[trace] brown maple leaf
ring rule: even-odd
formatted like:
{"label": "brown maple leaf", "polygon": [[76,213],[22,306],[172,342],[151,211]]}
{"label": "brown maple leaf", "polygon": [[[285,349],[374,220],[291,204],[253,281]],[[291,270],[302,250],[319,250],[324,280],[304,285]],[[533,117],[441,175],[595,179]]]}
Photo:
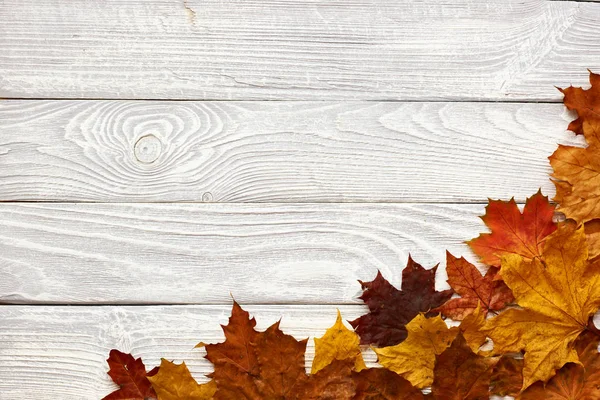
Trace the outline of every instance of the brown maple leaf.
{"label": "brown maple leaf", "polygon": [[157,367],[147,373],[144,364],[140,358],[135,359],[131,354],[127,354],[114,349],[110,351],[107,361],[109,365],[109,370],[108,374],[114,382],[121,387],[112,393],[103,398],[103,400],[133,400],[137,399],[144,400],[156,399],[157,396],[147,376],[154,376],[158,371]]}
{"label": "brown maple leaf", "polygon": [[519,359],[504,355],[500,359],[493,369],[490,385],[491,385],[490,390],[492,394],[503,396],[517,396],[521,390],[523,382],[523,358]]}
{"label": "brown maple leaf", "polygon": [[474,311],[480,303],[485,316],[489,312],[499,311],[514,299],[511,290],[500,280],[493,280],[497,273],[497,269],[493,268],[489,269],[485,276],[481,275],[477,268],[462,257],[460,259],[447,252],[447,265],[446,269],[448,277],[447,283],[462,297],[451,299],[441,306],[436,309],[446,316],[455,320],[461,320]]}
{"label": "brown maple leaf", "polygon": [[578,338],[575,344],[575,348],[578,354],[580,364],[573,363],[569,363],[562,367],[557,374],[545,385],[541,382],[536,383],[523,392],[519,398],[521,400],[536,400],[540,399],[551,400],[591,400],[600,399],[600,357],[598,351],[599,337],[591,332],[586,332]]}
{"label": "brown maple leaf", "polygon": [[401,291],[395,288],[379,272],[374,280],[370,282],[360,282],[364,291],[360,297],[369,307],[370,313],[350,322],[361,338],[361,344],[373,344],[380,347],[391,346],[402,342],[407,336],[406,324],[420,313],[427,313],[427,316],[433,316],[438,313],[430,311],[441,305],[449,299],[454,291],[450,289],[439,292],[435,290],[435,277],[437,266],[427,271],[409,256],[407,265],[402,274]]}
{"label": "brown maple leaf", "polygon": [[511,254],[517,254],[529,260],[540,256],[543,246],[546,237],[556,230],[556,224],[552,221],[555,207],[548,202],[548,198],[539,192],[527,199],[522,214],[513,198],[508,202],[497,200],[489,200],[485,215],[481,217],[484,222],[490,229],[492,233],[483,233],[478,237],[467,242],[471,248],[480,258],[482,262],[488,265],[499,267],[503,256]]}
{"label": "brown maple leaf", "polygon": [[353,374],[356,384],[356,394],[353,400],[389,400],[393,399],[414,400],[424,400],[423,393],[411,385],[405,378],[390,370],[383,368],[369,368]]}
{"label": "brown maple leaf", "polygon": [[217,385],[217,390],[214,396],[214,400],[236,400],[240,399],[253,400],[272,399],[289,400],[312,399],[352,399],[356,386],[352,378],[352,369],[356,363],[356,357],[343,361],[335,360],[335,356],[330,359],[330,364],[321,366],[316,374],[308,376],[305,370],[305,352],[307,340],[297,341],[294,337],[284,334],[279,328],[279,321],[263,332],[259,332],[254,329],[256,321],[234,301],[230,323],[223,327],[226,339],[224,343],[210,344],[199,343],[198,347],[206,347],[207,357],[214,365],[214,371],[211,375]]}
{"label": "brown maple leaf", "polygon": [[492,370],[498,359],[480,356],[472,352],[463,336],[459,333],[453,342],[451,346],[438,356],[436,362],[434,370],[434,380],[432,386],[432,398],[435,400],[480,400],[489,398],[489,389]]}
{"label": "brown maple leaf", "polygon": [[578,134],[584,134],[583,126],[584,122],[594,122],[600,120],[600,75],[590,72],[589,80],[592,88],[585,90],[579,87],[575,87],[571,86],[565,89],[558,88],[564,95],[563,101],[565,105],[569,110],[573,110],[577,112],[578,118],[569,124],[568,129]]}
{"label": "brown maple leaf", "polygon": [[[300,400],[352,400],[356,392],[356,383],[353,377],[353,373],[354,363],[350,360],[333,360],[332,363],[319,370],[319,371],[298,382],[290,396],[285,399]],[[283,397],[278,397],[278,399],[284,399]]]}

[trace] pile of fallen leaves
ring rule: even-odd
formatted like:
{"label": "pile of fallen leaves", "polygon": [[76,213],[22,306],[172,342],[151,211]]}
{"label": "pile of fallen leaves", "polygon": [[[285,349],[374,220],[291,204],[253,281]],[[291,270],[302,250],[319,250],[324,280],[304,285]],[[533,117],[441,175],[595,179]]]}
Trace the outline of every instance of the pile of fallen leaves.
{"label": "pile of fallen leaves", "polygon": [[[400,291],[379,273],[372,282],[362,282],[362,298],[370,312],[351,322],[352,330],[346,327],[339,312],[335,324],[320,338],[315,339],[315,353],[310,374],[305,371],[306,340],[299,340],[282,332],[277,322],[262,333],[255,329],[256,321],[235,302],[228,325],[223,326],[226,341],[216,344],[197,344],[206,349],[206,358],[215,366],[209,383],[197,384],[184,363],[178,365],[163,359],[160,366],[148,372],[141,360],[113,349],[108,360],[110,377],[121,387],[104,399],[157,399],[161,400],[244,399],[432,399],[437,400],[488,399],[490,395],[509,395],[521,399],[600,399],[600,360],[598,350],[600,334],[591,320],[600,305],[600,75],[591,74],[592,89],[571,88],[563,89],[565,105],[579,115],[569,126],[570,130],[585,137],[588,147],[560,146],[550,158],[557,192],[557,209],[539,192],[527,200],[522,212],[514,201],[490,201],[482,218],[491,231],[467,242],[486,268],[485,274],[466,260],[447,253],[446,268],[450,290],[435,291],[436,267],[427,270],[410,258],[403,271]],[[366,368],[361,352],[369,345],[377,355],[380,368]]]}

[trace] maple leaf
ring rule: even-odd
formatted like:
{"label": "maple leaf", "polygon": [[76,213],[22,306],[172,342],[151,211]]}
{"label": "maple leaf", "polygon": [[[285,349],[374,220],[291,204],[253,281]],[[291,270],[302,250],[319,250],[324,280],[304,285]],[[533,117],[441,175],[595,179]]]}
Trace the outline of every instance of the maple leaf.
{"label": "maple leaf", "polygon": [[369,307],[370,313],[350,322],[361,339],[361,344],[372,344],[382,347],[394,345],[402,342],[407,337],[407,331],[405,325],[420,313],[425,312],[429,317],[438,314],[430,311],[441,305],[449,299],[454,291],[450,289],[439,292],[435,290],[435,277],[437,266],[427,271],[409,256],[407,266],[402,272],[402,285],[400,291],[391,285],[379,272],[373,282],[365,282],[359,281],[364,291],[360,297]]}
{"label": "maple leaf", "polygon": [[314,338],[315,346],[315,355],[313,360],[311,373],[314,374],[328,365],[334,360],[348,360],[353,362],[354,366],[354,370],[359,371],[366,368],[362,355],[360,347],[360,339],[358,335],[344,326],[341,314],[338,309],[336,323],[327,330],[323,338]]}
{"label": "maple leaf", "polygon": [[535,400],[539,399],[552,400],[591,400],[600,399],[600,357],[598,351],[599,337],[590,332],[586,332],[579,337],[575,345],[581,364],[570,363],[563,366],[559,372],[545,385],[541,382],[538,382],[527,389],[519,398],[521,400]]}
{"label": "maple leaf", "polygon": [[522,373],[523,367],[523,359],[517,359],[507,355],[501,357],[495,366],[491,376],[490,389],[491,393],[500,396],[517,396],[521,390],[523,383],[523,377]]}
{"label": "maple leaf", "polygon": [[434,371],[435,378],[432,385],[432,396],[434,400],[480,400],[489,398],[489,388],[492,370],[498,359],[496,358],[483,357],[472,352],[461,333],[459,333],[450,346],[442,353],[437,358]]}
{"label": "maple leaf", "polygon": [[389,400],[393,399],[412,400],[424,400],[422,392],[412,386],[410,382],[398,374],[390,370],[383,368],[369,368],[354,374],[354,378],[356,383],[356,394],[353,400]]}
{"label": "maple leaf", "polygon": [[306,379],[299,381],[290,396],[285,399],[300,400],[353,400],[356,392],[356,384],[352,374],[354,363],[348,360],[334,360],[332,363],[319,370],[316,374],[312,374]]}
{"label": "maple leaf", "polygon": [[158,395],[158,400],[209,400],[213,398],[217,388],[214,380],[204,384],[198,384],[192,376],[184,362],[178,365],[162,358],[161,364],[156,375],[148,378],[151,382]]}
{"label": "maple leaf", "polygon": [[483,263],[494,266],[500,266],[501,257],[510,254],[517,254],[529,260],[540,256],[544,241],[547,236],[556,230],[556,225],[553,221],[555,207],[548,202],[548,198],[539,192],[527,199],[522,214],[513,198],[507,202],[499,200],[489,200],[485,215],[481,218],[490,229],[492,233],[483,233],[478,237],[467,242],[471,248],[480,258]]}
{"label": "maple leaf", "polygon": [[409,333],[407,339],[401,343],[393,346],[373,349],[378,357],[378,363],[404,377],[413,385],[418,388],[428,387],[433,381],[433,373],[436,355],[441,354],[452,342],[458,332],[457,328],[448,328],[439,315],[428,319],[423,314],[419,314],[405,326]]}
{"label": "maple leaf", "polygon": [[585,121],[590,122],[594,122],[600,120],[600,75],[590,72],[590,78],[591,88],[586,90],[579,87],[575,87],[571,86],[565,89],[559,89],[564,95],[563,101],[565,105],[569,110],[573,110],[577,112],[578,118],[569,124],[568,129],[578,134],[584,134],[583,126]]}
{"label": "maple leaf", "polygon": [[114,382],[121,387],[112,393],[103,398],[103,400],[113,400],[156,399],[157,396],[148,378],[150,376],[157,373],[155,368],[151,372],[147,373],[144,364],[140,358],[135,359],[131,354],[123,353],[114,349],[110,351],[107,361],[109,365],[109,370],[108,374]]}
{"label": "maple leaf", "polygon": [[524,350],[523,390],[539,379],[544,382],[553,376],[556,370],[569,362],[578,362],[577,354],[571,345],[578,335],[587,329],[589,319],[596,311],[600,305],[600,277],[598,265],[588,264],[587,247],[583,228],[573,229],[572,223],[559,226],[559,230],[547,238],[542,257],[529,261],[518,255],[508,255],[503,258],[500,274],[515,295],[516,301],[523,309],[510,309],[487,321],[483,331],[493,340],[495,353],[509,353]]}
{"label": "maple leaf", "polygon": [[279,322],[276,322],[260,335],[260,339],[256,346],[256,350],[260,367],[259,377],[254,378],[262,399],[284,399],[288,398],[295,393],[295,385],[306,379],[304,352],[306,348],[307,340],[297,341],[294,337],[284,334],[279,328]]}
{"label": "maple leaf", "polygon": [[454,257],[451,253],[446,252],[447,258],[447,265],[446,269],[448,277],[448,283],[460,297],[451,299],[441,306],[436,309],[446,316],[455,320],[461,320],[474,311],[478,304],[482,305],[485,315],[490,311],[498,311],[502,309],[514,299],[511,290],[500,280],[493,280],[497,273],[496,268],[490,268],[484,277],[477,268],[462,257],[458,258]]}
{"label": "maple leaf", "polygon": [[462,321],[459,328],[463,336],[466,340],[473,352],[477,353],[480,347],[487,341],[487,337],[481,330],[485,325],[485,317],[480,304],[479,303],[474,312],[466,316]]}

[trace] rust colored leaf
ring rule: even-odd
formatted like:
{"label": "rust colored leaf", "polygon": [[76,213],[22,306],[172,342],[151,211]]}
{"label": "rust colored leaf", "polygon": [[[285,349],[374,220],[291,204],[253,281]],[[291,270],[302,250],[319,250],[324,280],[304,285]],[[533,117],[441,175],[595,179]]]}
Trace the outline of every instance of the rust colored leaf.
{"label": "rust colored leaf", "polygon": [[502,356],[494,368],[491,380],[491,393],[500,396],[517,396],[522,388],[523,382],[523,359],[517,359],[511,356]]}
{"label": "rust colored leaf", "polygon": [[353,400],[390,400],[394,399],[411,400],[423,400],[424,397],[421,391],[413,387],[410,382],[394,372],[383,368],[369,368],[354,374],[354,378],[356,383],[356,394]]}
{"label": "rust colored leaf", "polygon": [[497,273],[497,269],[493,268],[489,269],[485,276],[481,275],[477,268],[462,257],[458,258],[454,257],[451,253],[447,252],[447,265],[446,269],[448,276],[448,283],[460,297],[451,299],[436,310],[441,312],[444,315],[455,320],[462,320],[468,315],[472,313],[480,303],[485,316],[489,311],[498,311],[502,309],[509,303],[514,300],[512,293],[502,280],[493,280]]}
{"label": "rust colored leaf", "polygon": [[402,274],[402,285],[400,291],[391,285],[379,272],[374,280],[370,282],[360,282],[364,292],[360,297],[369,307],[370,313],[350,322],[361,338],[361,344],[372,344],[382,347],[395,345],[405,340],[407,336],[406,324],[420,313],[427,313],[427,316],[433,316],[438,313],[430,311],[444,303],[453,295],[453,290],[446,290],[439,292],[435,290],[435,277],[437,266],[427,271],[409,256],[408,263]]}
{"label": "rust colored leaf", "polygon": [[573,110],[577,112],[578,118],[570,123],[568,129],[578,134],[584,134],[583,126],[585,121],[590,122],[594,122],[600,120],[600,75],[590,72],[590,78],[591,88],[586,90],[579,87],[575,87],[571,86],[565,89],[559,89],[564,95],[563,101],[565,105],[569,110]]}
{"label": "rust colored leaf", "polygon": [[486,208],[486,214],[481,218],[490,229],[492,233],[485,233],[467,243],[485,264],[499,267],[502,256],[513,254],[517,254],[528,260],[539,257],[546,237],[556,230],[556,225],[553,221],[554,209],[555,207],[548,202],[548,198],[539,191],[527,200],[522,214],[513,198],[509,201],[491,200]]}
{"label": "rust colored leaf", "polygon": [[156,375],[149,378],[154,388],[158,394],[158,400],[211,400],[217,389],[214,380],[204,384],[198,384],[192,376],[185,363],[177,365],[167,360],[162,359],[160,367]]}
{"label": "rust colored leaf", "polygon": [[294,337],[284,334],[279,328],[279,321],[260,334],[260,339],[255,347],[260,367],[258,377],[253,377],[262,399],[284,399],[291,398],[297,390],[295,387],[306,379],[304,352],[306,348],[307,340],[297,341]]}
{"label": "rust colored leaf", "polygon": [[569,363],[562,367],[560,371],[545,385],[541,382],[536,383],[523,392],[519,399],[522,400],[536,400],[540,399],[551,400],[593,400],[600,399],[600,359],[598,349],[599,340],[597,335],[586,332],[579,337],[575,345],[579,358],[581,364]]}
{"label": "rust colored leaf", "polygon": [[523,390],[539,380],[545,382],[555,374],[555,370],[570,362],[578,362],[578,356],[572,345],[579,334],[588,329],[588,320],[600,307],[600,281],[599,266],[588,262],[587,246],[583,228],[574,229],[573,224],[561,225],[559,230],[548,237],[541,259],[529,261],[518,255],[506,256],[503,260],[500,274],[506,283],[512,290],[521,309],[510,309],[487,321],[483,331],[494,341],[494,352],[502,354],[524,351]]}
{"label": "rust colored leaf", "polygon": [[[354,365],[351,361],[345,360],[346,361],[334,360],[333,362],[307,378],[298,382],[291,395],[285,399],[300,400],[352,400],[356,392],[356,383],[353,377],[353,369]],[[284,399],[283,397],[279,397],[276,399]]]}
{"label": "rust colored leaf", "polygon": [[115,400],[156,399],[157,396],[147,376],[157,373],[155,369],[148,374],[140,357],[136,359],[130,354],[123,353],[114,349],[110,351],[108,360],[109,370],[108,374],[114,382],[121,387],[112,393],[103,398],[103,400]]}
{"label": "rust colored leaf", "polygon": [[435,400],[480,400],[489,398],[489,389],[492,370],[498,359],[480,356],[472,352],[463,336],[459,333],[451,346],[437,357],[434,373],[435,378],[432,387],[432,398]]}

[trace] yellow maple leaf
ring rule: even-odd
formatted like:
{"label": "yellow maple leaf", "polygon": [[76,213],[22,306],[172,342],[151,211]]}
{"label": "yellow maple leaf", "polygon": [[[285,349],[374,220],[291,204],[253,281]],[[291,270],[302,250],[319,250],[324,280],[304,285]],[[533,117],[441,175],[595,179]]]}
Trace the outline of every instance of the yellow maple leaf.
{"label": "yellow maple leaf", "polygon": [[315,346],[315,356],[313,360],[311,373],[314,374],[329,365],[335,360],[346,360],[354,362],[354,370],[358,372],[366,367],[362,357],[360,346],[360,338],[355,332],[347,328],[343,323],[341,315],[338,309],[336,323],[327,330],[323,337],[319,338],[314,338]]}
{"label": "yellow maple leaf", "polygon": [[148,378],[152,385],[158,396],[158,400],[208,400],[212,399],[217,389],[216,383],[213,381],[203,384],[198,384],[192,376],[184,362],[178,365],[164,359],[163,358],[157,374]]}
{"label": "yellow maple leaf", "polygon": [[456,327],[449,329],[439,315],[432,318],[426,318],[423,314],[419,314],[406,325],[408,335],[406,340],[397,345],[381,348],[373,348],[378,356],[378,362],[385,367],[401,375],[418,388],[423,388],[431,385],[433,381],[433,373],[436,357],[449,347],[459,331]]}
{"label": "yellow maple leaf", "polygon": [[466,316],[462,321],[459,327],[468,345],[474,353],[478,353],[479,349],[487,340],[486,334],[480,330],[485,326],[485,316],[480,303],[478,305],[474,312]]}
{"label": "yellow maple leaf", "polygon": [[597,264],[588,264],[588,254],[584,228],[574,229],[573,224],[562,224],[557,231],[548,237],[541,258],[528,261],[517,255],[510,255],[503,258],[500,273],[504,281],[512,290],[518,304],[523,309],[510,309],[487,321],[483,331],[494,341],[494,352],[499,354],[524,350],[523,389],[540,380],[545,382],[554,375],[556,370],[569,362],[578,362],[577,354],[571,343],[587,328],[589,319],[600,306],[600,277]]}

